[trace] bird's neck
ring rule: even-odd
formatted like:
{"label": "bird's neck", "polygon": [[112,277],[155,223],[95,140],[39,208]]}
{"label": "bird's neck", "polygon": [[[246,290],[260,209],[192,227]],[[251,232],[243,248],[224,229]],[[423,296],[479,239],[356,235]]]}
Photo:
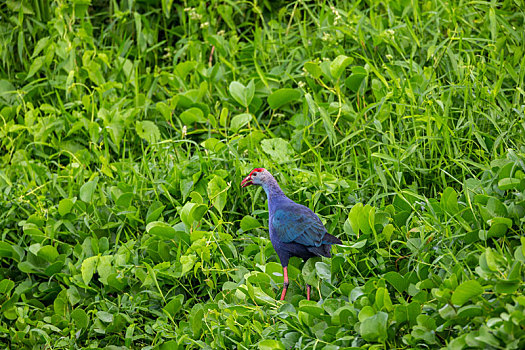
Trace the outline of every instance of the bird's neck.
{"label": "bird's neck", "polygon": [[269,200],[273,198],[284,196],[285,196],[284,193],[279,186],[276,180],[272,177],[269,181],[265,182],[262,186],[266,193]]}

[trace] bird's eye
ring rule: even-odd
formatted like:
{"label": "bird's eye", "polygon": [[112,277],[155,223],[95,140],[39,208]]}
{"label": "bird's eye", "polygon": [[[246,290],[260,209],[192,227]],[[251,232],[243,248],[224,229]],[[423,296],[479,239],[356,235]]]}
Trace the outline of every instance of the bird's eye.
{"label": "bird's eye", "polygon": [[253,176],[256,176],[257,174],[258,173],[254,173]]}

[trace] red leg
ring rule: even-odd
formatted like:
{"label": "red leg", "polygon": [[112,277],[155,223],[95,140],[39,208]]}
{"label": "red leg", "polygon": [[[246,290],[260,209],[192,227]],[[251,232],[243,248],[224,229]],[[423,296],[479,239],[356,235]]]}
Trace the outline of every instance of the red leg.
{"label": "red leg", "polygon": [[286,295],[287,290],[289,283],[288,276],[287,267],[283,267],[283,272],[284,278],[283,289],[280,300],[284,300]]}
{"label": "red leg", "polygon": [[308,284],[306,284],[307,292],[307,300],[310,300],[311,290],[311,286]]}

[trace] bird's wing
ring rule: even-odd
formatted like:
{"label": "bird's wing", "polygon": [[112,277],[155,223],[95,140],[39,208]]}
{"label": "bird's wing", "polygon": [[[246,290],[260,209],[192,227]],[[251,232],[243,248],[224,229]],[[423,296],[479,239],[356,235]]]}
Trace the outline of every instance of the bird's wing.
{"label": "bird's wing", "polygon": [[316,214],[306,207],[293,202],[291,205],[283,206],[277,209],[273,215],[272,224],[273,230],[281,241],[285,243],[295,242],[307,246],[313,246],[317,247],[321,245],[323,238],[327,232],[321,221]]}

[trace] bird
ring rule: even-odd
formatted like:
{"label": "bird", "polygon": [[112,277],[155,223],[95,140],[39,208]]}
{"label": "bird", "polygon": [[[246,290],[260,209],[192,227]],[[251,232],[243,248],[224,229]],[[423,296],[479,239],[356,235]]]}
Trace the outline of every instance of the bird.
{"label": "bird", "polygon": [[[287,267],[291,257],[295,256],[301,258],[305,261],[317,256],[331,257],[331,245],[343,243],[340,239],[328,233],[321,220],[311,209],[288,198],[279,186],[276,180],[269,171],[264,168],[255,168],[250,173],[241,183],[242,188],[252,185],[261,186],[266,193],[268,201],[269,221],[269,234],[271,242],[280,260],[283,270],[283,289],[280,300],[284,300],[289,286],[288,271]],[[310,301],[311,286],[306,284],[307,293],[306,298]]]}

